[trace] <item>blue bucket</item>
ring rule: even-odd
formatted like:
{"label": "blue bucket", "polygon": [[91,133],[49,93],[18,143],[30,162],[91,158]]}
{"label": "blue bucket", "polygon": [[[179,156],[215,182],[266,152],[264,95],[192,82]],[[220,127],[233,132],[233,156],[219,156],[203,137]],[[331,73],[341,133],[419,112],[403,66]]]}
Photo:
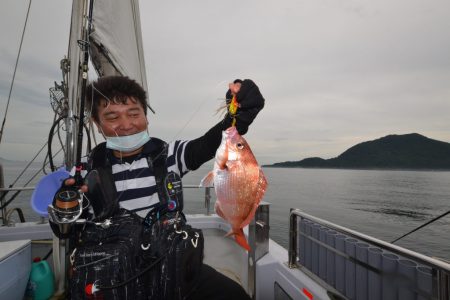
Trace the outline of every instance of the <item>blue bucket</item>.
{"label": "blue bucket", "polygon": [[63,181],[69,177],[69,172],[65,168],[61,168],[56,171],[43,177],[36,186],[31,198],[31,205],[34,211],[40,215],[44,217],[48,217],[48,213],[47,208],[52,202],[54,196],[56,192],[61,186]]}

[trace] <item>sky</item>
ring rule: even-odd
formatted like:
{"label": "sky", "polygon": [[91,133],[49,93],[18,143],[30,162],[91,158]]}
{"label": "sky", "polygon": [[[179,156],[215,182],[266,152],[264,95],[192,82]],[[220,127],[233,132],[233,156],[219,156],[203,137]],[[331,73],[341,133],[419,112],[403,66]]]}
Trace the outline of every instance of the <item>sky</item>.
{"label": "sky", "polygon": [[[263,164],[314,157],[333,158],[355,144],[393,134],[419,133],[431,138],[450,143],[450,0],[240,0],[219,1],[197,0],[177,0],[163,1],[147,0],[140,2],[141,19],[150,103],[157,113],[149,116],[150,134],[168,141],[179,139],[193,139],[203,134],[222,118],[214,113],[224,99],[228,83],[237,78],[251,78],[259,87],[266,101],[265,107],[254,121],[246,137],[258,161]],[[53,113],[50,107],[48,87],[62,80],[59,63],[67,51],[71,4],[68,0],[36,0],[32,3],[0,151],[0,157],[13,160],[29,160],[45,142],[53,120]],[[1,0],[0,8],[0,118],[3,118],[29,0]]]}

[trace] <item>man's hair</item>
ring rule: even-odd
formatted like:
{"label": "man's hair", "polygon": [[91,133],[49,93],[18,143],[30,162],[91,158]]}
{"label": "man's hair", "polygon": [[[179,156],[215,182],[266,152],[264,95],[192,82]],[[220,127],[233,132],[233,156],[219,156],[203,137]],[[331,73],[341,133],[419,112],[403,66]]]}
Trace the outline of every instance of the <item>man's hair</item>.
{"label": "man's hair", "polygon": [[121,104],[119,103],[125,104],[128,98],[132,98],[142,105],[146,116],[147,112],[146,91],[134,80],[124,76],[104,76],[106,77],[101,77],[87,86],[86,93],[85,107],[95,121],[99,123],[98,108],[103,102],[107,105],[110,101],[114,103]]}

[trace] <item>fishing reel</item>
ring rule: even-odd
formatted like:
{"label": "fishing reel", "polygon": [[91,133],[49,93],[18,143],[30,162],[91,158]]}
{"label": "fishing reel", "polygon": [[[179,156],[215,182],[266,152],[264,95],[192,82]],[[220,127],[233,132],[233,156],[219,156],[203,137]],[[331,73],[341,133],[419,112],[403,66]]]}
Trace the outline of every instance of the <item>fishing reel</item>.
{"label": "fishing reel", "polygon": [[66,187],[61,189],[56,193],[52,202],[47,208],[49,217],[50,225],[57,226],[61,235],[59,237],[65,238],[70,234],[73,224],[79,219],[83,211],[83,196],[80,192],[77,187]]}

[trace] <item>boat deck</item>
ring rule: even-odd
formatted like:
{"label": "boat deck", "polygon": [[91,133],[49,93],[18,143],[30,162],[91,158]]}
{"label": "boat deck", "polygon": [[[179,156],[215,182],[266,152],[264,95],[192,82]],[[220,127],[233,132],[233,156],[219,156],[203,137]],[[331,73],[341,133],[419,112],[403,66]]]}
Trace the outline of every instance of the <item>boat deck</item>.
{"label": "boat deck", "polygon": [[[378,240],[303,213],[297,210],[291,211],[290,246],[288,251],[269,238],[268,204],[263,203],[258,210],[252,223],[244,230],[252,250],[248,252],[236,244],[234,239],[225,236],[231,227],[217,215],[196,214],[187,216],[188,223],[192,226],[203,230],[205,239],[204,262],[243,286],[246,291],[256,299],[387,299],[450,299],[450,265],[385,242]],[[59,243],[52,242],[52,233],[47,222],[43,224],[29,222],[11,227],[0,227],[0,241],[32,240],[31,257],[44,255]],[[53,254],[48,261],[54,257],[54,266],[59,264]],[[373,262],[373,258],[378,259],[378,264]],[[55,253],[65,253],[60,249]],[[59,290],[63,289],[63,285],[59,284]]]}

